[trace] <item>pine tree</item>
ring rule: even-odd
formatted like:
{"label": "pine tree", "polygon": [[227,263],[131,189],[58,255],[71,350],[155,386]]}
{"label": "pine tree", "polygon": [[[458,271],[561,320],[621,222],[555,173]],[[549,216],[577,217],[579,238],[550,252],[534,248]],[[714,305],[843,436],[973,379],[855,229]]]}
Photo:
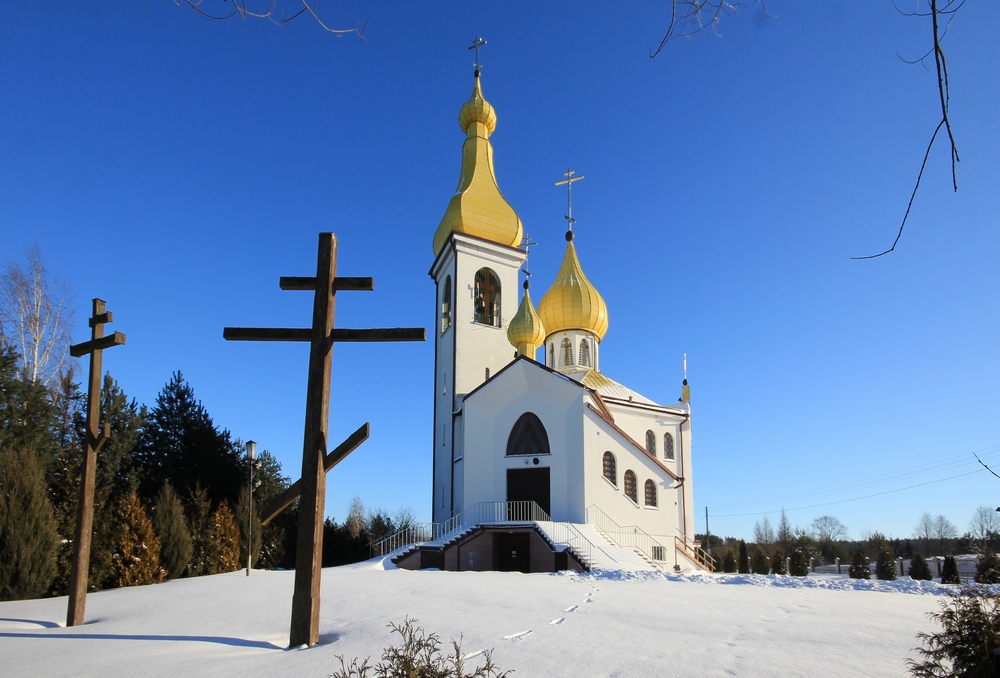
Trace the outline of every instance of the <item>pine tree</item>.
{"label": "pine tree", "polygon": [[788,551],[791,546],[794,536],[791,526],[786,516],[784,509],[782,507],[781,517],[777,527],[776,540],[786,552]]}
{"label": "pine tree", "polygon": [[776,547],[771,558],[771,573],[777,575],[783,575],[787,574],[787,566],[785,552],[781,547]]}
{"label": "pine tree", "polygon": [[754,553],[751,565],[751,571],[756,574],[767,575],[770,570],[770,564],[767,557],[761,549],[757,548]]}
{"label": "pine tree", "polygon": [[995,552],[987,546],[977,560],[977,564],[975,582],[982,584],[995,584],[1000,583],[1000,560]]}
{"label": "pine tree", "polygon": [[860,548],[856,548],[852,554],[852,563],[849,569],[849,577],[853,579],[870,579],[871,575],[870,564],[869,560],[864,550]]}
{"label": "pine tree", "polygon": [[895,555],[891,547],[885,544],[878,553],[876,564],[876,575],[879,580],[891,581],[897,578]]}
{"label": "pine tree", "polygon": [[911,557],[910,566],[908,572],[909,577],[913,580],[932,580],[932,575],[926,560],[922,554],[918,553],[914,553]]}
{"label": "pine tree", "polygon": [[960,576],[958,571],[956,559],[952,556],[945,556],[941,571],[941,584],[961,584]]}
{"label": "pine tree", "polygon": [[731,546],[726,551],[722,561],[723,573],[733,573],[737,571],[737,566],[736,557]]}
{"label": "pine tree", "polygon": [[117,506],[117,516],[114,538],[116,550],[113,555],[112,572],[114,584],[118,587],[152,584],[161,582],[165,574],[159,565],[160,543],[151,523],[144,510],[137,494],[132,492],[121,499]]}
{"label": "pine tree", "polygon": [[[262,545],[262,528],[257,509],[256,498],[252,502],[247,488],[243,487],[240,492],[236,513],[236,519],[239,530],[240,564],[245,567],[247,562],[247,532],[250,528],[251,568],[257,564]],[[248,523],[251,519],[253,524]]]}
{"label": "pine tree", "polygon": [[182,504],[170,484],[166,482],[160,490],[154,510],[154,526],[160,539],[161,549],[161,563],[168,579],[179,578],[184,574],[193,557],[192,541],[187,525]]}
{"label": "pine tree", "polygon": [[56,523],[48,497],[44,475],[34,450],[0,443],[0,599],[16,599],[37,598],[46,592],[55,575],[57,544]]}
{"label": "pine tree", "polygon": [[198,485],[204,488],[213,502],[235,501],[247,470],[242,462],[241,455],[228,431],[217,429],[208,413],[180,372],[176,372],[158,395],[155,406],[148,412],[148,423],[135,456],[146,473],[139,491],[144,498],[151,499],[164,482],[169,482],[181,493],[190,492]]}
{"label": "pine tree", "polygon": [[743,574],[750,574],[750,564],[745,541],[741,540],[739,542],[738,569],[738,573]]}
{"label": "pine tree", "polygon": [[206,491],[197,483],[190,497],[188,521],[189,530],[191,537],[193,554],[188,569],[189,576],[201,576],[215,573],[218,560],[218,549],[214,539],[214,523],[211,502]]}
{"label": "pine tree", "polygon": [[214,525],[213,540],[217,549],[217,557],[215,571],[219,573],[230,572],[240,569],[239,531],[228,502],[221,502],[212,516]]}
{"label": "pine tree", "polygon": [[793,576],[798,576],[803,577],[808,576],[809,570],[807,555],[800,550],[797,549],[792,552],[789,565],[789,573]]}

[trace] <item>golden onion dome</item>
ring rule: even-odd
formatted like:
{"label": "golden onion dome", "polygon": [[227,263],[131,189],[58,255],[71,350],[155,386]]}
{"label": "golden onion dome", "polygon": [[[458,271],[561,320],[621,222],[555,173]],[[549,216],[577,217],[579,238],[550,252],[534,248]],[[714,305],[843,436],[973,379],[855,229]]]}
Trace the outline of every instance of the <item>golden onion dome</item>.
{"label": "golden onion dome", "polygon": [[580,265],[572,239],[572,233],[568,232],[566,253],[560,269],[552,286],[543,297],[537,309],[547,336],[561,331],[574,329],[589,331],[596,335],[598,341],[602,340],[608,328],[608,316],[606,303],[596,289],[585,276]]}
{"label": "golden onion dome", "polygon": [[518,354],[534,359],[536,351],[544,342],[546,336],[543,324],[531,301],[528,282],[524,282],[524,294],[516,314],[509,324],[507,334],[508,340],[517,350]]}
{"label": "golden onion dome", "polygon": [[433,246],[435,256],[439,255],[453,233],[463,233],[515,248],[521,242],[523,231],[521,220],[502,195],[497,185],[493,163],[493,149],[488,137],[496,127],[496,115],[494,109],[482,96],[479,74],[476,70],[474,90],[471,97],[462,107],[459,114],[459,124],[468,137],[463,146],[461,171],[458,186],[434,235]]}

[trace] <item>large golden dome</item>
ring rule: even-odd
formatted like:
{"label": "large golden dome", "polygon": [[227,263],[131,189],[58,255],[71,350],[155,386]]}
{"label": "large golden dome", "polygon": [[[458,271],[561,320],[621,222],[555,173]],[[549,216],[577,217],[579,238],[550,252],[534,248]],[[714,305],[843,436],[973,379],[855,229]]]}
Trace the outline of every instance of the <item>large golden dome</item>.
{"label": "large golden dome", "polygon": [[459,114],[459,124],[468,137],[463,145],[461,173],[458,186],[434,235],[433,246],[435,257],[441,252],[452,233],[464,233],[514,248],[521,242],[523,230],[521,220],[499,191],[493,167],[493,152],[489,137],[496,125],[495,109],[482,97],[478,70],[476,73],[474,89],[471,97],[462,107]]}
{"label": "large golden dome", "polygon": [[544,342],[546,335],[543,324],[532,303],[527,282],[525,282],[524,294],[516,314],[509,324],[507,334],[508,340],[516,348],[519,355],[524,355],[535,360],[536,351]]}
{"label": "large golden dome", "polygon": [[603,338],[608,328],[608,316],[606,303],[596,289],[585,276],[580,265],[572,239],[572,233],[567,233],[568,240],[566,252],[562,265],[552,286],[543,297],[537,309],[547,336],[561,331],[575,329],[589,331],[596,335],[599,341]]}

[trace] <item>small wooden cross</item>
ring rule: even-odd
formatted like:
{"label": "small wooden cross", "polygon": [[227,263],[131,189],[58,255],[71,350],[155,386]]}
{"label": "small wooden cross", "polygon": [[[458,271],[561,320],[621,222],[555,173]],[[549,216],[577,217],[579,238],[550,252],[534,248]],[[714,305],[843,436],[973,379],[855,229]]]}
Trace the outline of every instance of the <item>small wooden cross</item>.
{"label": "small wooden cross", "polygon": [[90,354],[90,364],[87,409],[87,428],[85,436],[83,465],[81,473],[80,495],[72,564],[67,619],[67,626],[83,625],[84,618],[93,525],[94,501],[97,454],[109,437],[109,428],[107,422],[99,434],[101,396],[102,356],[103,349],[126,344],[126,335],[120,332],[104,337],[104,325],[113,321],[112,313],[106,310],[106,301],[97,298],[93,300],[93,315],[88,322],[93,331],[91,340],[70,347],[70,353],[74,358]]}
{"label": "small wooden cross", "polygon": [[313,323],[309,329],[277,328],[225,328],[222,335],[226,340],[310,342],[302,471],[300,480],[265,508],[266,523],[298,497],[299,511],[295,577],[290,630],[290,647],[316,644],[319,639],[320,584],[326,485],[326,472],[355,449],[369,436],[369,423],[364,425],[335,450],[327,454],[332,350],[334,342],[425,341],[425,328],[333,329],[336,291],[374,290],[373,278],[345,278],[336,276],[337,241],[332,233],[320,233],[316,277],[280,277],[279,284],[282,290],[314,290]]}

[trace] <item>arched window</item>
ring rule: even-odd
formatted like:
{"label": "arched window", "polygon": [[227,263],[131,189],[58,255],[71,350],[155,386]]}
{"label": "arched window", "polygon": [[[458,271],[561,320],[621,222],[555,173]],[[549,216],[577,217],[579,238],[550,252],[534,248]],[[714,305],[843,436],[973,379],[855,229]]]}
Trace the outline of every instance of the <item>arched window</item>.
{"label": "arched window", "polygon": [[561,363],[563,367],[574,365],[573,358],[573,350],[571,342],[568,338],[564,338],[561,344]]}
{"label": "arched window", "polygon": [[556,367],[555,366],[554,343],[549,345],[549,357],[548,366],[552,368]]}
{"label": "arched window", "polygon": [[657,497],[656,486],[653,480],[647,479],[645,482],[645,505],[654,507],[657,506]]}
{"label": "arched window", "polygon": [[549,443],[545,429],[541,421],[534,413],[526,412],[517,420],[510,433],[506,450],[506,456],[532,455],[531,456],[550,454]]}
{"label": "arched window", "polygon": [[646,448],[648,452],[654,456],[656,455],[656,440],[655,435],[652,430],[647,430],[646,435]]}
{"label": "arched window", "polygon": [[603,454],[603,475],[607,480],[617,487],[617,483],[616,460],[613,454],[609,450]]}
{"label": "arched window", "polygon": [[631,500],[637,504],[637,485],[636,476],[634,472],[630,470],[627,470],[624,475],[624,483],[625,493]]}
{"label": "arched window", "polygon": [[452,290],[452,285],[450,275],[445,280],[443,287],[442,293],[440,310],[441,318],[441,333],[443,333],[451,326]]}
{"label": "arched window", "polygon": [[664,433],[664,451],[665,459],[670,460],[674,460],[674,443],[673,436],[669,433]]}
{"label": "arched window", "polygon": [[592,367],[589,342],[585,338],[581,340],[579,352],[579,363],[581,366]]}
{"label": "arched window", "polygon": [[483,268],[475,273],[474,298],[474,322],[499,327],[501,323],[501,286],[497,274],[489,268]]}

